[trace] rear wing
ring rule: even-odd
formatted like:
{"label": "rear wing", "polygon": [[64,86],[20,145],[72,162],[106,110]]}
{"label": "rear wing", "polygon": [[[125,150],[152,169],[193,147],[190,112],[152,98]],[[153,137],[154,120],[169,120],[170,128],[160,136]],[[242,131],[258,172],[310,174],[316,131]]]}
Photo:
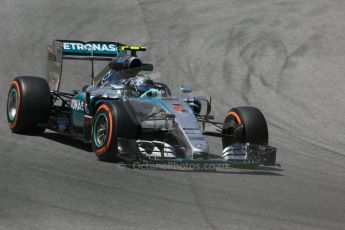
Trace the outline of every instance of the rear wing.
{"label": "rear wing", "polygon": [[48,46],[48,81],[51,91],[59,91],[60,82],[62,73],[63,61],[64,59],[81,60],[87,60],[92,62],[92,78],[94,74],[93,61],[111,61],[115,57],[121,53],[125,52],[130,51],[132,56],[136,56],[136,51],[146,51],[146,47],[136,46],[130,46],[120,43],[116,42],[96,41],[85,42],[76,40],[54,40],[52,44]]}

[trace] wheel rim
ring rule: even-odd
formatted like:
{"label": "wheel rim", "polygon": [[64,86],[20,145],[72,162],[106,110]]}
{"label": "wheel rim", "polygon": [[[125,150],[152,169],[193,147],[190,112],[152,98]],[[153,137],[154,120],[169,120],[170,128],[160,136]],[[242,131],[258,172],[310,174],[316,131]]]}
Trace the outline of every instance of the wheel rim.
{"label": "wheel rim", "polygon": [[97,117],[95,123],[93,135],[94,141],[95,144],[98,148],[103,146],[106,142],[108,134],[109,125],[108,123],[108,119],[105,113],[100,113]]}
{"label": "wheel rim", "polygon": [[7,109],[8,113],[8,116],[11,123],[15,118],[17,114],[18,110],[18,94],[16,89],[14,88],[12,88],[9,94],[8,105]]}
{"label": "wheel rim", "polygon": [[238,114],[234,112],[229,112],[226,116],[224,123],[223,132],[229,134],[231,133],[234,136],[230,137],[223,137],[222,140],[223,144],[223,148],[227,147],[232,144],[239,143],[243,142],[245,139],[243,131],[241,132],[237,132],[235,131],[236,127],[243,125],[243,124]]}

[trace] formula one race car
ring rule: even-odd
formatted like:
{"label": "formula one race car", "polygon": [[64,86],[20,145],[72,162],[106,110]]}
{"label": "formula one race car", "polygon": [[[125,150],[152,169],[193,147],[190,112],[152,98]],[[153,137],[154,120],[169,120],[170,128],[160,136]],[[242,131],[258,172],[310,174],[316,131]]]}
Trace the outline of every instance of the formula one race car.
{"label": "formula one race car", "polygon": [[[11,131],[18,133],[43,133],[46,128],[92,144],[96,156],[103,161],[109,161],[120,160],[128,162],[175,163],[200,163],[228,165],[232,167],[260,166],[276,166],[276,149],[268,145],[268,130],[265,118],[257,108],[251,107],[238,107],[230,109],[226,115],[223,122],[215,122],[211,113],[211,100],[203,97],[190,96],[191,88],[187,87],[181,87],[179,97],[172,96],[170,89],[164,83],[154,82],[146,72],[153,70],[153,65],[143,63],[137,56],[137,51],[145,51],[146,47],[130,46],[115,42],[86,42],[66,40],[55,40],[52,45],[48,47],[48,79],[26,76],[18,77],[13,80],[10,87],[7,104],[7,117]],[[85,60],[90,61],[92,69],[90,85],[85,85],[72,93],[60,92],[63,59]],[[205,135],[213,136],[221,138],[223,147],[223,155],[216,157],[211,153]],[[102,69],[98,75],[94,76],[94,61],[108,61],[107,65]],[[209,125],[214,126],[216,131],[206,131]]]}

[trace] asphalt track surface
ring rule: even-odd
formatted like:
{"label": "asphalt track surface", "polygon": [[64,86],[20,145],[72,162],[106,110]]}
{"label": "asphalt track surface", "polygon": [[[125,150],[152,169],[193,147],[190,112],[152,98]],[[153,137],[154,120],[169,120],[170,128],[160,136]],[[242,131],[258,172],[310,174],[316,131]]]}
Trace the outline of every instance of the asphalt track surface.
{"label": "asphalt track surface", "polygon": [[[99,1],[1,0],[0,5],[1,136],[0,145],[0,229],[208,229],[345,229],[345,141],[345,101],[344,97],[345,49],[345,2],[341,0],[273,0],[157,1],[103,0]],[[90,147],[50,132],[42,136],[27,136],[11,134],[5,118],[6,99],[10,81],[17,75],[31,75],[44,77],[46,73],[46,45],[54,39],[109,40],[148,46],[144,59],[155,64],[154,78],[166,82],[174,89],[183,84],[192,86],[195,94],[213,96],[215,118],[222,119],[230,107],[242,105],[254,105],[262,110],[269,122],[270,144],[278,148],[278,160],[283,166],[281,170],[244,171],[239,170],[217,173],[205,172],[140,170],[124,169],[114,164],[97,161]],[[65,86],[76,87],[90,79],[79,64],[64,78]],[[216,152],[220,149],[218,141],[211,139],[210,144]]]}

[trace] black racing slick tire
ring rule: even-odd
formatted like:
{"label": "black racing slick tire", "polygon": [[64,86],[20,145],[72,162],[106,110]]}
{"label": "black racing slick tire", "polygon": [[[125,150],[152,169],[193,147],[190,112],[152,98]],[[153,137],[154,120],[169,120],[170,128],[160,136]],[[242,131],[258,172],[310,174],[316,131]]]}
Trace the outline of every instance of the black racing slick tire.
{"label": "black racing slick tire", "polygon": [[7,105],[7,118],[10,128],[13,132],[18,133],[39,134],[44,132],[45,128],[38,125],[47,122],[51,105],[51,99],[49,86],[46,80],[38,77],[22,76],[14,79],[11,83],[10,89],[8,94]]}
{"label": "black racing slick tire", "polygon": [[119,152],[118,145],[118,138],[122,138],[135,140],[138,139],[140,131],[140,126],[136,124],[129,114],[130,112],[127,108],[122,101],[110,101],[103,103],[98,107],[94,117],[93,118],[91,136],[92,143],[93,149],[96,155],[100,161],[104,161],[111,162],[117,160]]}
{"label": "black racing slick tire", "polygon": [[237,107],[230,110],[227,114],[225,118],[222,133],[225,134],[222,138],[223,149],[233,144],[240,143],[248,143],[260,145],[268,145],[268,129],[266,120],[264,116],[260,111],[260,110],[254,107]]}

